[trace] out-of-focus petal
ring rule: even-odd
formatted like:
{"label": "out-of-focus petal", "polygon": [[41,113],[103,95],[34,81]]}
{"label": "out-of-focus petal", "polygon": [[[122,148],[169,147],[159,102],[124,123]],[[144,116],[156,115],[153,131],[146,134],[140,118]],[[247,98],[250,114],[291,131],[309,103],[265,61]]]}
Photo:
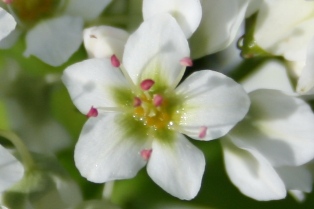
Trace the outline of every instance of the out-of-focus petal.
{"label": "out-of-focus petal", "polygon": [[13,17],[13,16],[8,13],[3,9],[0,6],[0,40],[1,40],[10,34],[14,29],[16,25],[16,23]]}
{"label": "out-of-focus petal", "polygon": [[145,21],[149,18],[161,13],[170,13],[178,22],[188,39],[198,27],[202,17],[202,10],[201,5],[199,0],[143,0],[143,16]]}
{"label": "out-of-focus petal", "polygon": [[281,179],[272,166],[266,159],[257,152],[253,150],[246,149],[241,149],[237,147],[227,138],[222,140],[224,157],[226,170],[228,174],[230,179],[233,183],[244,194],[248,196],[257,200],[270,200],[283,199],[286,195],[286,191],[285,186]]}
{"label": "out-of-focus petal", "polygon": [[37,57],[48,64],[54,66],[58,66],[62,64],[67,61],[70,57],[79,47],[82,41],[83,20],[79,17],[63,16],[44,20],[39,23],[27,33],[26,38],[27,50],[23,53],[27,57],[33,55]]}
{"label": "out-of-focus petal", "polygon": [[248,4],[248,0],[235,0],[231,1],[227,0],[204,0],[200,3],[202,3],[203,14],[202,19],[200,25],[196,31],[193,35],[190,40],[191,54],[193,58],[198,58],[221,50],[227,47],[233,40],[236,36],[242,22],[243,22],[245,14]]}
{"label": "out-of-focus petal", "polygon": [[199,139],[200,127],[206,127],[207,129],[206,137],[202,137],[202,140],[211,140],[220,137],[224,135],[241,120],[243,119],[247,112],[250,104],[249,97],[241,86],[231,79],[220,73],[208,70],[202,70],[204,71],[195,72],[190,76],[181,84],[176,88],[176,93],[183,96],[185,100],[181,103],[184,110],[184,114],[178,123],[183,129],[187,131],[186,134],[195,139]]}
{"label": "out-of-focus petal", "polygon": [[157,140],[154,141],[152,145],[152,153],[149,161],[147,166],[147,170],[149,175],[153,180],[157,184],[166,191],[172,195],[181,199],[189,200],[195,197],[198,192],[200,188],[205,166],[205,160],[202,152],[193,145],[181,134],[177,134],[177,138],[171,144]]}

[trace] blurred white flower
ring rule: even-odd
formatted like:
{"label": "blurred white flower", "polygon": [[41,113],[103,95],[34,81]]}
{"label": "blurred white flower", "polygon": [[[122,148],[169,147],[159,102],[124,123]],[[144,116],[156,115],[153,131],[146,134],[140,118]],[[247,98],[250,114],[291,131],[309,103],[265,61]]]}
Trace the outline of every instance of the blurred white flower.
{"label": "blurred white flower", "polygon": [[275,55],[283,56],[286,60],[290,62],[291,66],[299,78],[297,88],[297,92],[301,94],[314,93],[309,90],[313,90],[314,82],[314,74],[312,56],[313,58],[314,36],[314,1],[287,0],[263,0],[258,13],[254,37],[258,45],[268,52]]}
{"label": "blurred white flower", "polygon": [[7,12],[2,8],[0,6],[0,41],[11,33],[14,29],[16,25],[16,23],[13,17]]}
{"label": "blurred white flower", "polygon": [[301,99],[290,96],[276,90],[259,89],[250,93],[251,105],[249,112],[244,120],[239,123],[222,141],[226,170],[231,180],[239,189],[244,194],[252,198],[259,200],[268,200],[281,199],[285,197],[287,191],[298,192],[310,192],[312,188],[312,178],[308,170],[303,165],[313,159],[314,155],[314,115],[309,105]]}
{"label": "blurred white flower", "polygon": [[124,47],[129,35],[127,32],[121,29],[108,26],[96,26],[85,29],[83,33],[84,45],[88,54],[90,58],[109,58],[113,55],[117,55],[118,59],[122,59]]}
{"label": "blurred white flower", "polygon": [[185,67],[191,65],[188,43],[184,34],[174,19],[168,13],[144,21],[137,31],[131,34],[126,44],[123,56],[123,66],[119,69],[112,66],[119,66],[119,61],[115,58],[110,60],[106,59],[94,59],[75,64],[66,69],[62,78],[76,107],[83,113],[90,116],[83,129],[75,149],[75,161],[81,175],[94,182],[103,182],[134,177],[139,170],[147,163],[147,171],[149,175],[159,186],[172,195],[182,199],[192,199],[199,191],[204,170],[205,162],[202,152],[189,142],[183,134],[198,140],[210,140],[223,136],[238,122],[242,119],[248,110],[249,100],[242,87],[231,79],[219,73],[207,70],[194,73],[177,87],[185,71]]}

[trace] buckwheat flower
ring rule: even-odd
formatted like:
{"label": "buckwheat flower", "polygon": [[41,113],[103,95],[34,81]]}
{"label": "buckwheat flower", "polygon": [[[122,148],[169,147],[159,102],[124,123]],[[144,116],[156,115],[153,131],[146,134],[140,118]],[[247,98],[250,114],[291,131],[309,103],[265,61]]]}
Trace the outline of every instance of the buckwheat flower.
{"label": "buckwheat flower", "polygon": [[241,24],[244,19],[246,10],[248,6],[249,1],[245,0],[233,0],[235,1],[221,0],[218,1],[214,0],[143,0],[143,16],[145,20],[157,14],[164,13],[169,13],[177,20],[187,38],[190,38],[191,54],[192,58],[197,58],[220,51],[230,45],[235,38]]}
{"label": "buckwheat flower", "polygon": [[312,188],[312,178],[310,172],[303,165],[313,159],[314,155],[314,115],[309,105],[301,99],[286,94],[277,90],[272,90],[260,89],[250,93],[251,105],[249,112],[244,120],[237,124],[234,128],[222,141],[225,164],[227,172],[231,180],[239,189],[244,194],[252,198],[259,200],[270,200],[281,199],[286,196],[287,191],[294,193],[306,192],[310,192]]}
{"label": "buckwheat flower", "polygon": [[13,31],[16,25],[16,23],[13,17],[7,12],[2,8],[0,6],[0,41],[11,33],[11,31]]}
{"label": "buckwheat flower", "polygon": [[306,94],[311,90],[313,90],[314,82],[314,76],[312,60],[314,43],[313,41],[314,37],[314,1],[284,0],[278,0],[274,1],[270,0],[264,0],[260,6],[258,13],[254,37],[258,46],[270,53],[275,55],[282,56],[290,63],[290,66],[298,78],[297,92],[301,94]]}
{"label": "buckwheat flower", "polygon": [[79,110],[90,118],[84,126],[75,149],[74,157],[76,165],[82,175],[90,181],[100,183],[120,179],[125,179],[134,177],[140,169],[147,164],[147,172],[156,184],[172,195],[182,199],[192,199],[199,191],[204,170],[205,162],[202,152],[187,140],[186,135],[196,140],[207,141],[223,136],[246,114],[249,104],[248,98],[242,87],[229,78],[219,73],[207,70],[194,73],[178,86],[186,67],[192,64],[189,54],[188,43],[181,29],[170,15],[164,14],[145,21],[140,26],[128,39],[124,51],[122,63],[114,56],[110,59],[91,59],[72,65],[65,70],[62,79],[67,88],[74,103]]}

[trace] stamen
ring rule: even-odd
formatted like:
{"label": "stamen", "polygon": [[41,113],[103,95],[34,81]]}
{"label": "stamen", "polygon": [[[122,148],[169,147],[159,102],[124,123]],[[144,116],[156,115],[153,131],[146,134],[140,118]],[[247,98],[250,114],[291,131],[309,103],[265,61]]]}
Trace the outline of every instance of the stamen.
{"label": "stamen", "polygon": [[90,110],[89,111],[86,116],[89,118],[90,117],[97,117],[98,115],[98,110],[92,106]]}
{"label": "stamen", "polygon": [[1,0],[6,4],[11,4],[13,1],[14,0]]}
{"label": "stamen", "polygon": [[186,57],[182,59],[181,58],[180,63],[181,65],[189,67],[193,66],[193,63],[191,58],[187,57]]}
{"label": "stamen", "polygon": [[141,89],[145,91],[149,90],[154,84],[155,82],[151,79],[146,79],[142,81],[140,85]]}
{"label": "stamen", "polygon": [[120,66],[120,62],[118,58],[117,59],[116,55],[112,55],[111,58],[111,64],[115,67],[119,67]]}
{"label": "stamen", "polygon": [[154,106],[158,107],[162,105],[163,99],[163,97],[161,95],[157,94],[156,93],[153,97],[153,102]]}
{"label": "stamen", "polygon": [[200,128],[199,137],[200,138],[204,138],[206,136],[207,128],[208,127],[203,126]]}
{"label": "stamen", "polygon": [[145,160],[149,160],[150,157],[152,152],[152,149],[146,150],[147,149],[143,149],[140,153],[141,157]]}
{"label": "stamen", "polygon": [[142,102],[140,98],[139,97],[135,97],[133,101],[133,106],[136,107],[140,106]]}

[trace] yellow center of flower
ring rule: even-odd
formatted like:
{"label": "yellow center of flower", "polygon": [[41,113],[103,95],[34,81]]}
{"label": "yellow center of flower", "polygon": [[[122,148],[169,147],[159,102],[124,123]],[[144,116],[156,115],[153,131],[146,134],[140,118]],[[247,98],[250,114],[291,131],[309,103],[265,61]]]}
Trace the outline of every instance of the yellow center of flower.
{"label": "yellow center of flower", "polygon": [[[151,95],[147,92],[145,92],[137,99],[139,99],[141,104],[138,104],[140,105],[134,107],[134,110],[133,117],[138,120],[143,122],[145,126],[146,125],[155,129],[155,130],[159,129],[166,128],[171,124],[171,114],[167,108],[168,106],[168,100],[163,97],[164,96],[158,95]],[[158,97],[158,98],[156,102],[156,97]],[[162,101],[158,100],[159,99],[163,100]]]}

